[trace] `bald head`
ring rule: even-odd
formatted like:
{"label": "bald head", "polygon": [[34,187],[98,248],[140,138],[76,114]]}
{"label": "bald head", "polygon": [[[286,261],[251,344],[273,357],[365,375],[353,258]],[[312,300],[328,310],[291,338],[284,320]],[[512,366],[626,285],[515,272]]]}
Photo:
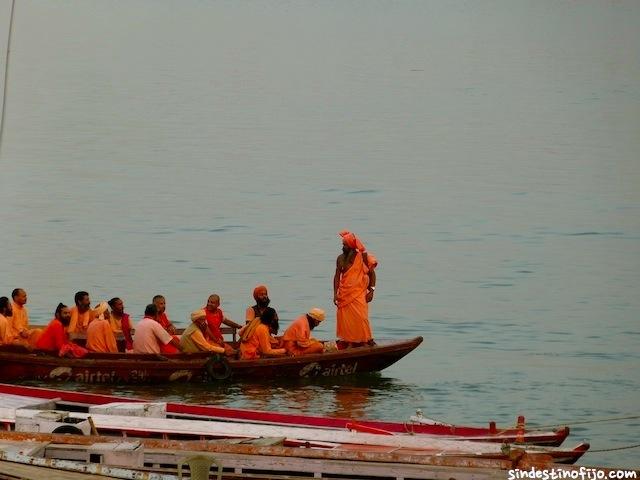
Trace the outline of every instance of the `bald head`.
{"label": "bald head", "polygon": [[219,295],[215,294],[213,294],[208,297],[206,308],[208,310],[211,312],[216,312],[220,305],[220,299]]}
{"label": "bald head", "polygon": [[27,295],[25,290],[21,288],[17,288],[12,291],[12,298],[15,303],[21,306],[26,304],[27,302]]}

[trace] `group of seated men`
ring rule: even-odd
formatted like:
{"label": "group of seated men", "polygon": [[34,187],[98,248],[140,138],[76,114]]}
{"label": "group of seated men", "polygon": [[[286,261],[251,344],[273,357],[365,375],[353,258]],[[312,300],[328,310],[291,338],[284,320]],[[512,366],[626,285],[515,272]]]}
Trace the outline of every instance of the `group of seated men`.
{"label": "group of seated men", "polygon": [[[71,308],[61,303],[57,307],[53,318],[45,329],[30,328],[27,307],[27,295],[24,289],[14,289],[11,302],[7,297],[0,297],[0,344],[19,344],[31,349],[42,350],[63,355],[82,356],[89,351],[94,352],[114,353],[120,351],[115,336],[122,336],[125,342],[121,347],[125,352],[166,354],[210,352],[243,359],[255,359],[268,356],[295,356],[323,352],[325,344],[311,337],[311,331],[325,319],[323,309],[313,308],[293,321],[281,337],[276,337],[279,329],[277,312],[269,306],[270,302],[266,286],[260,285],[254,289],[253,294],[256,304],[247,308],[244,327],[228,318],[220,307],[221,300],[218,294],[211,294],[202,308],[191,313],[191,323],[180,336],[166,314],[166,299],[161,295],[156,295],[145,309],[144,317],[133,327],[130,317],[124,310],[124,301],[117,297],[92,307],[88,292],[83,291],[77,292],[74,298],[75,305]],[[239,330],[240,339],[238,350],[223,340],[222,324]],[[85,349],[73,341],[79,338],[86,338]]]}

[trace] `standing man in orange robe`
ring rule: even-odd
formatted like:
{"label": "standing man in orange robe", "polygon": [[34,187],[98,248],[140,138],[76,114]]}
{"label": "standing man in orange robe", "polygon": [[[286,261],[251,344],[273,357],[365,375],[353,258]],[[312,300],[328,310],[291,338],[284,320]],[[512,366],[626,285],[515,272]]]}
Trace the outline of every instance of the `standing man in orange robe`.
{"label": "standing man in orange robe", "polygon": [[348,347],[362,346],[364,344],[375,345],[368,315],[368,303],[373,300],[376,282],[375,268],[378,262],[373,255],[367,252],[365,246],[352,232],[344,231],[339,233],[342,238],[342,253],[337,258],[334,279],[334,303],[337,307],[337,336]]}

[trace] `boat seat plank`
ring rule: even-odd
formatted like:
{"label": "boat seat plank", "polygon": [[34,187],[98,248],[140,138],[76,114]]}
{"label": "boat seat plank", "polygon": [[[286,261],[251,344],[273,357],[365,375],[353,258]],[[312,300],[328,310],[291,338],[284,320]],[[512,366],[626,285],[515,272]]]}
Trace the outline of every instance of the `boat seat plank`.
{"label": "boat seat plank", "polygon": [[260,437],[262,438],[250,439],[243,440],[239,443],[245,444],[249,444],[259,446],[274,446],[283,445],[284,441],[285,441],[286,437]]}
{"label": "boat seat plank", "polygon": [[[86,480],[88,476],[84,473],[72,472],[54,469],[52,468],[21,464],[0,460],[0,476],[8,476],[21,479],[30,480],[40,480],[44,479],[51,480]],[[113,480],[113,477],[108,477],[100,475],[90,475],[91,480]]]}
{"label": "boat seat plank", "polygon": [[[285,472],[289,475],[319,475],[319,477],[338,475],[353,475],[354,471],[360,476],[365,476],[374,480],[379,478],[387,480],[390,478],[448,480],[452,478],[459,480],[491,480],[504,479],[504,471],[494,469],[471,467],[454,467],[389,463],[381,462],[364,462],[344,460],[333,460],[290,457],[234,454],[217,452],[215,456],[227,470],[232,469],[242,478],[250,471],[260,478],[267,474],[269,478],[278,478],[279,473]],[[178,453],[163,449],[146,449],[145,454],[145,463],[164,464],[172,464],[186,452]]]}
{"label": "boat seat plank", "polygon": [[36,457],[43,456],[44,452],[46,448],[49,444],[49,442],[31,442],[27,443],[23,442],[7,441],[2,441],[0,444],[0,451],[5,452],[9,452]]}
{"label": "boat seat plank", "polygon": [[47,399],[2,393],[0,396],[0,405],[6,408],[12,408],[16,409],[21,408],[28,408],[44,410],[53,409],[56,403],[61,398]]}

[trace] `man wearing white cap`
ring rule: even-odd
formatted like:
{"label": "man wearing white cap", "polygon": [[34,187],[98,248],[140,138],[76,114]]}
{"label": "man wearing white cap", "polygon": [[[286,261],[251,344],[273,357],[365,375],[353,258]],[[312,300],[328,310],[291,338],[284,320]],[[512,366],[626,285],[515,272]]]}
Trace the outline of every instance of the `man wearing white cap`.
{"label": "man wearing white cap", "polygon": [[225,348],[207,340],[204,334],[207,330],[207,324],[206,315],[204,310],[199,310],[191,313],[191,325],[185,329],[180,339],[180,345],[183,351],[184,352],[189,353],[206,352],[206,351],[225,354]]}
{"label": "man wearing white cap", "polygon": [[324,310],[315,307],[299,317],[288,327],[283,336],[284,347],[289,355],[296,356],[318,353],[322,353],[324,348],[323,343],[311,337],[311,331],[325,319],[325,314]]}

